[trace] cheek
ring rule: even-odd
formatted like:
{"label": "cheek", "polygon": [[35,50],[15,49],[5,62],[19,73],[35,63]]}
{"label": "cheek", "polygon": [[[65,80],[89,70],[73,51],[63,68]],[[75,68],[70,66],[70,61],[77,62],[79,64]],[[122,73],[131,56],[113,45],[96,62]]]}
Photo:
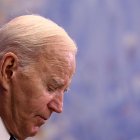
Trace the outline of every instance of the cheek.
{"label": "cheek", "polygon": [[18,110],[23,112],[24,113],[28,115],[29,114],[34,114],[38,112],[43,111],[46,109],[48,103],[51,99],[52,98],[50,94],[49,96],[49,93],[46,93],[46,90],[41,83],[42,82],[38,80],[40,79],[35,80],[36,78],[34,79],[28,79],[28,81],[24,79],[21,80],[19,79],[13,82],[16,83],[12,86],[13,90],[14,98],[16,98],[16,105]]}
{"label": "cheek", "polygon": [[48,96],[44,96],[42,95],[41,97],[37,98],[31,99],[28,105],[30,109],[30,113],[31,111],[34,115],[35,114],[39,112],[43,112],[47,110],[47,105],[49,102],[51,98]]}

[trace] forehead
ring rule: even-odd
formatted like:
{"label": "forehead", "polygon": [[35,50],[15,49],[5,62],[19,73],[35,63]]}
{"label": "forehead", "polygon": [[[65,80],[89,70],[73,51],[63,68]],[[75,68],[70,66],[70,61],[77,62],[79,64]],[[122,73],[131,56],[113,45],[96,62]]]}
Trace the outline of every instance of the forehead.
{"label": "forehead", "polygon": [[59,51],[59,54],[55,53],[50,54],[52,55],[41,56],[38,64],[41,71],[43,71],[47,73],[49,73],[49,75],[57,75],[64,76],[66,75],[70,77],[72,76],[75,70],[75,55],[71,52],[65,52],[64,54],[64,51],[62,56],[62,52],[60,53]]}
{"label": "forehead", "polygon": [[35,72],[35,74],[30,73],[31,76],[32,74],[32,79],[34,74],[35,75],[34,78],[39,79],[46,85],[47,84],[53,85],[61,87],[65,86],[69,86],[70,82],[71,82],[72,76],[75,70],[75,56],[71,53],[67,53],[67,55],[63,57],[57,57],[55,56],[49,57],[49,59],[43,56],[42,55],[34,65],[32,68],[33,72]]}

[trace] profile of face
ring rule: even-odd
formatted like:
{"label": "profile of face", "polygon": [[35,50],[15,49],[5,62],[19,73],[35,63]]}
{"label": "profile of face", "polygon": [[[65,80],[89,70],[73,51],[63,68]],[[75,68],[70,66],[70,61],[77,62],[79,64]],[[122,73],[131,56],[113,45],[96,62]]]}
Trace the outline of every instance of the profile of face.
{"label": "profile of face", "polygon": [[[8,105],[4,107],[5,113],[1,116],[4,118],[4,122],[10,132],[14,134],[17,138],[22,139],[30,136],[34,136],[38,131],[40,126],[44,124],[50,117],[53,112],[61,113],[63,108],[63,97],[65,92],[69,86],[75,67],[75,55],[68,53],[67,61],[68,67],[66,67],[60,64],[57,64],[52,66],[48,65],[45,61],[45,59],[42,59],[28,67],[23,70],[23,68],[18,66],[17,57],[11,53],[4,58],[3,71],[4,79],[6,79],[3,85],[5,84],[5,89],[7,89],[6,99],[4,102]],[[60,65],[61,69],[59,69],[59,65]]]}

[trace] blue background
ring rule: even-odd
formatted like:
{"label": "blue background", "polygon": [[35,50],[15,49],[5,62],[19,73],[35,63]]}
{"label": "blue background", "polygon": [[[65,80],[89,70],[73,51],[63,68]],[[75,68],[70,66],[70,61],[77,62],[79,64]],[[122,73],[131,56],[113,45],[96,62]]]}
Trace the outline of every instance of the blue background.
{"label": "blue background", "polygon": [[0,0],[0,24],[2,25],[14,17],[25,14],[39,14],[51,19],[64,28],[75,41],[78,47],[77,62],[77,69],[69,93],[65,95],[64,108],[64,112],[61,114],[54,114],[48,123],[44,126],[41,129],[37,136],[33,138],[28,138],[31,140],[140,140],[140,1],[138,0],[31,0],[27,1],[19,0]]}

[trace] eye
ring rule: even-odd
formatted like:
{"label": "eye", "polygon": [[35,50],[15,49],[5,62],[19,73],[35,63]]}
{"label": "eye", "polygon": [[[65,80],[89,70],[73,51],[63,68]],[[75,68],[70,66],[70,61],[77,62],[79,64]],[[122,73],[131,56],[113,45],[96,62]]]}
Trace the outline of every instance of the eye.
{"label": "eye", "polygon": [[54,86],[49,85],[48,84],[47,89],[49,92],[53,92],[57,89],[53,87]]}

